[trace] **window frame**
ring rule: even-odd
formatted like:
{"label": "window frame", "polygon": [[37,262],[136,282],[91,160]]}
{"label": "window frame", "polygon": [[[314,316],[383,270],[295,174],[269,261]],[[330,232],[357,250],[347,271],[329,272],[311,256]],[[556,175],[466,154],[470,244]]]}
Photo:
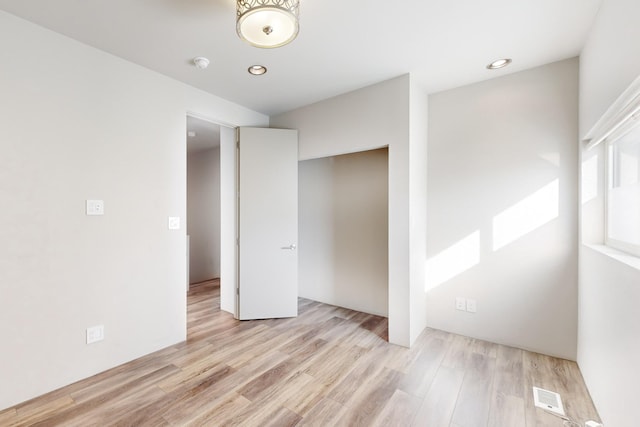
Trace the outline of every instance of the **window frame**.
{"label": "window frame", "polygon": [[607,110],[582,140],[584,144],[584,150],[589,151],[598,146],[604,146],[604,176],[598,180],[603,183],[604,192],[602,196],[603,204],[602,208],[603,218],[602,229],[603,233],[602,244],[613,249],[624,252],[640,259],[640,245],[615,239],[609,237],[609,205],[613,179],[612,154],[612,147],[615,143],[640,126],[640,76],[638,76]]}

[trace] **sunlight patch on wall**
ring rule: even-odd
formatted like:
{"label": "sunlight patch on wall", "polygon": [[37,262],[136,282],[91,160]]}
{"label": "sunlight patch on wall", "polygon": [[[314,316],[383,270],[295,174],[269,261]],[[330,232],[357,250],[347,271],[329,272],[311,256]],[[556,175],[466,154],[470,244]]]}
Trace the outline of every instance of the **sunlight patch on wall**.
{"label": "sunlight patch on wall", "polygon": [[559,211],[559,180],[556,179],[530,195],[521,201],[497,215],[493,219],[493,250],[495,251],[503,247],[558,217]]}
{"label": "sunlight patch on wall", "polygon": [[598,194],[598,156],[596,155],[583,161],[582,166],[581,198],[583,204],[584,204],[596,198]]}
{"label": "sunlight patch on wall", "polygon": [[427,260],[426,272],[427,276],[425,292],[429,291],[478,264],[480,260],[480,231],[476,231],[433,257]]}

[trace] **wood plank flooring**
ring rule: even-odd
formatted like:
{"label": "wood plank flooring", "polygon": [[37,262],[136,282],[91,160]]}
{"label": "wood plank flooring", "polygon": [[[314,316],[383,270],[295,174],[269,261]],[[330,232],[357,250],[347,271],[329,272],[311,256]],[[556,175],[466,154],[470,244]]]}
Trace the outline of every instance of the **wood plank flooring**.
{"label": "wood plank flooring", "polygon": [[533,385],[561,393],[568,416],[583,425],[587,419],[599,419],[577,366],[572,362],[431,329],[426,329],[412,349],[406,349],[387,343],[387,319],[303,299],[299,301],[299,318],[241,322],[219,309],[219,282],[210,281],[191,287],[188,298],[188,340],[9,409],[0,412],[0,426],[279,426],[353,426],[508,427],[563,426],[563,420],[533,407],[532,390]]}

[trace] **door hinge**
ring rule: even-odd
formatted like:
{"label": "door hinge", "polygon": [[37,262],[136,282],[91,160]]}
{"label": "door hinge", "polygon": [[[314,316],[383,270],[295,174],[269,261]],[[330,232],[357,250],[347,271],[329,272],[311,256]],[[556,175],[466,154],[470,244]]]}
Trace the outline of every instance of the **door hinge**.
{"label": "door hinge", "polygon": [[239,297],[240,289],[239,288],[236,288],[236,293]]}

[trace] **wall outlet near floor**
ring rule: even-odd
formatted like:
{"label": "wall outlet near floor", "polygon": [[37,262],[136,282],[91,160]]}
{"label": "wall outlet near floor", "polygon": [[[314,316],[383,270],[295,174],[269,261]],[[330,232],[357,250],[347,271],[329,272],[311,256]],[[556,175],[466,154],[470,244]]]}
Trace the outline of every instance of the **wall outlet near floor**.
{"label": "wall outlet near floor", "polygon": [[476,313],[477,309],[477,303],[475,299],[469,299],[461,297],[456,297],[456,304],[455,306],[457,310],[464,311],[472,313]]}
{"label": "wall outlet near floor", "polygon": [[87,344],[96,343],[94,342],[102,341],[104,338],[104,326],[102,325],[97,325],[99,326],[90,327],[86,329],[86,340]]}

